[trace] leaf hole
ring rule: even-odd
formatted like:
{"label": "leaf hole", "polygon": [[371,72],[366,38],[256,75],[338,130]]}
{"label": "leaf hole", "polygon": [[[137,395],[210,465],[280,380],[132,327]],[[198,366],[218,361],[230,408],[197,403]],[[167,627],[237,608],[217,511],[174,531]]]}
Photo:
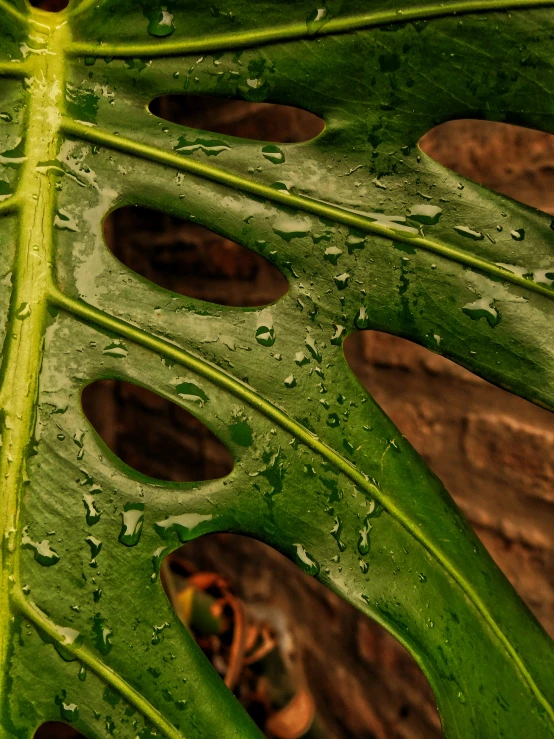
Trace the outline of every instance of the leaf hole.
{"label": "leaf hole", "polygon": [[228,475],[233,469],[233,459],[226,446],[198,418],[174,403],[146,389],[132,383],[118,380],[100,380],[89,385],[83,390],[82,399],[83,409],[88,419],[108,448],[128,466],[149,477],[174,482],[191,482],[222,478]]}
{"label": "leaf hole", "polygon": [[[161,577],[167,595],[179,618],[190,630],[210,661],[267,737],[284,737],[424,736],[428,739],[439,739],[442,733],[433,695],[425,676],[408,652],[381,627],[356,611],[353,606],[330,596],[324,586],[304,573],[280,553],[263,543],[242,535],[212,534],[190,541],[162,562]],[[284,707],[289,705],[288,724],[284,724]],[[352,660],[352,650],[356,650],[357,658]],[[345,668],[350,676],[344,680]]]}
{"label": "leaf hole", "polygon": [[420,141],[420,148],[435,161],[461,175],[524,204],[554,214],[554,135],[523,127],[494,121],[464,119],[449,121],[437,126],[424,135]]}
{"label": "leaf hole", "polygon": [[150,103],[150,111],[159,118],[181,125],[214,133],[258,141],[265,141],[275,143],[295,143],[308,141],[319,135],[324,129],[325,125],[322,119],[310,112],[299,108],[280,104],[248,102],[205,95],[186,95],[167,95],[157,98]]}
{"label": "leaf hole", "polygon": [[274,302],[286,294],[289,286],[284,275],[264,258],[232,241],[201,226],[163,213],[142,207],[126,206],[112,212],[105,221],[105,239],[112,253],[124,264],[138,274],[163,288],[189,297],[222,305],[241,307],[258,307]]}
{"label": "leaf hole", "polygon": [[86,738],[75,729],[69,725],[61,722],[46,722],[39,727],[35,733],[33,739],[84,739]]}

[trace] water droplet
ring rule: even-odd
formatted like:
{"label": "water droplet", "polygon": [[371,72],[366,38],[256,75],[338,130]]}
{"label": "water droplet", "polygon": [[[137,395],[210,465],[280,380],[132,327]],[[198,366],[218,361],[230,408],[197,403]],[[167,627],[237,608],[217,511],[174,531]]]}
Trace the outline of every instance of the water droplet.
{"label": "water droplet", "polygon": [[334,277],[334,281],[338,289],[341,290],[345,289],[347,286],[350,278],[349,274],[345,272],[341,274]]}
{"label": "water droplet", "polygon": [[83,637],[81,633],[74,629],[67,627],[55,626],[56,630],[61,638],[61,641],[54,641],[53,645],[59,655],[64,661],[71,662],[79,658],[70,647],[77,648],[83,644]]}
{"label": "water droplet", "polygon": [[180,137],[178,144],[173,148],[181,154],[189,155],[199,151],[203,152],[206,156],[216,156],[223,152],[231,149],[231,146],[225,141],[213,139],[198,138],[193,141],[188,141],[186,137]]}
{"label": "water droplet", "polygon": [[313,24],[317,24],[327,18],[328,12],[325,7],[320,7],[311,11],[308,15],[306,20],[308,32],[312,32],[316,30]]}
{"label": "water droplet", "polygon": [[309,358],[302,352],[297,352],[295,355],[295,363],[299,366],[304,366],[304,365],[309,363]]}
{"label": "water droplet", "polygon": [[70,703],[60,702],[60,716],[63,721],[72,722],[78,720],[79,716],[79,708],[75,703]]}
{"label": "water droplet", "polygon": [[327,419],[327,425],[332,428],[336,428],[340,425],[340,421],[339,416],[335,413],[330,413]]}
{"label": "water droplet", "polygon": [[519,228],[521,229],[512,230],[510,234],[512,238],[516,241],[520,241],[524,240],[525,236],[525,231],[523,228]]}
{"label": "water droplet", "polygon": [[275,342],[275,332],[273,326],[260,325],[257,329],[255,337],[257,342],[261,345],[267,347],[273,346]]}
{"label": "water droplet", "polygon": [[168,628],[170,628],[170,622],[165,622],[159,626],[153,625],[153,633],[151,641],[151,645],[158,645],[161,640],[161,634]]}
{"label": "water droplet", "polygon": [[154,527],[159,536],[164,539],[168,539],[172,533],[176,533],[180,541],[184,543],[189,540],[194,529],[202,523],[211,521],[213,517],[211,514],[205,515],[194,513],[187,513],[176,516],[172,516],[162,521],[154,523]]}
{"label": "water droplet", "polygon": [[337,542],[339,550],[342,552],[346,550],[346,546],[341,539],[342,527],[342,522],[340,517],[336,516],[334,520],[334,525],[330,532]]}
{"label": "water droplet", "polygon": [[339,257],[344,253],[338,247],[332,246],[326,249],[324,253],[324,259],[329,262],[336,266],[338,262]]}
{"label": "water droplet", "polygon": [[320,362],[322,361],[322,356],[320,351],[317,346],[315,341],[311,335],[308,335],[305,340],[305,345],[311,355],[315,361]]}
{"label": "water droplet", "polygon": [[369,318],[365,307],[361,306],[356,317],[355,322],[356,327],[361,330],[367,329],[369,325]]}
{"label": "water droplet", "polygon": [[292,388],[296,387],[297,383],[296,379],[294,375],[290,375],[284,380],[284,384],[286,388]]}
{"label": "water droplet", "polygon": [[112,650],[112,641],[113,632],[107,625],[106,619],[102,618],[100,614],[98,613],[94,615],[93,622],[93,634],[95,638],[95,646],[101,654],[106,655]]}
{"label": "water droplet", "polygon": [[81,666],[78,675],[78,679],[83,683],[86,679],[87,674],[86,672],[86,668],[84,664],[81,664]]}
{"label": "water droplet", "polygon": [[90,526],[94,525],[100,521],[101,514],[96,507],[96,503],[93,496],[89,494],[85,494],[83,497],[83,502],[85,506],[86,512],[86,523]]}
{"label": "water droplet", "polygon": [[55,218],[54,224],[58,229],[73,232],[79,232],[79,227],[78,227],[76,219],[71,217],[67,212],[62,209],[57,211]]}
{"label": "water droplet", "polygon": [[34,551],[34,559],[43,566],[48,567],[55,565],[60,559],[59,555],[50,547],[48,540],[44,540],[39,543],[32,541],[27,534],[27,528],[24,528],[22,535],[22,548],[29,549]]}
{"label": "water droplet", "polygon": [[156,581],[160,571],[162,562],[168,550],[164,547],[159,547],[152,556],[152,563],[154,571],[151,577],[152,581]]}
{"label": "water droplet", "polygon": [[93,536],[88,536],[85,540],[89,546],[91,551],[91,560],[89,564],[91,568],[97,568],[97,563],[96,558],[100,552],[102,548],[102,541]]}
{"label": "water droplet", "polygon": [[361,570],[363,574],[367,574],[367,573],[369,569],[369,564],[365,561],[360,559],[359,561],[359,565]]}
{"label": "water droplet", "polygon": [[273,144],[268,144],[262,148],[262,152],[264,157],[269,161],[274,164],[281,164],[285,162],[285,156],[283,152],[280,148]]}
{"label": "water droplet", "polygon": [[[21,137],[14,148],[0,153],[0,161],[10,167],[16,167],[19,165],[24,163],[27,159],[25,155],[25,142]],[[8,161],[3,161],[7,159]]]}
{"label": "water droplet", "polygon": [[365,235],[360,235],[356,233],[351,232],[346,239],[346,245],[348,249],[349,254],[353,254],[354,251],[363,249],[365,246]]}
{"label": "water droplet", "polygon": [[466,304],[462,309],[463,313],[469,316],[473,320],[477,321],[484,317],[493,329],[500,321],[501,317],[497,309],[495,308],[492,300],[488,298],[481,298],[473,302]]}
{"label": "water droplet", "polygon": [[165,37],[174,33],[175,28],[173,21],[173,15],[168,11],[166,6],[162,6],[160,9],[152,11],[147,15],[149,22],[147,30],[150,35],[157,37]]}
{"label": "water droplet", "polygon": [[295,547],[295,558],[298,565],[304,572],[312,576],[318,576],[320,569],[320,567],[316,560],[308,553],[302,544],[298,543],[292,545]]}
{"label": "water droplet", "polygon": [[363,556],[367,555],[370,550],[370,540],[369,536],[372,526],[368,519],[366,518],[362,527],[359,532],[358,549],[359,553]]}
{"label": "water droplet", "polygon": [[420,204],[410,207],[410,218],[425,225],[434,225],[438,223],[442,214],[442,209],[436,206],[425,204]]}
{"label": "water droplet", "polygon": [[419,575],[419,579],[421,583],[423,583],[427,582],[427,577],[425,574],[421,573]]}
{"label": "water droplet", "polygon": [[372,528],[371,519],[379,517],[383,511],[382,505],[377,500],[372,500],[370,503],[369,509],[359,533],[358,548],[359,553],[363,556],[367,555],[370,550],[370,532]]}
{"label": "water droplet", "polygon": [[288,242],[295,238],[300,238],[305,236],[311,231],[311,221],[307,218],[284,216],[277,219],[272,230],[284,240]]}
{"label": "water droplet", "polygon": [[185,400],[197,403],[203,407],[205,403],[209,401],[209,398],[206,394],[203,389],[198,386],[194,383],[185,381],[186,382],[180,382],[176,385],[175,389],[178,395]]}
{"label": "water droplet", "polygon": [[143,503],[126,503],[122,515],[122,528],[119,537],[119,542],[128,547],[134,547],[139,543],[142,533],[144,517],[144,509],[145,507]]}
{"label": "water droplet", "polygon": [[31,315],[31,310],[30,305],[26,302],[22,302],[18,308],[15,315],[17,319],[21,320],[25,320],[27,318]]}
{"label": "water droplet", "polygon": [[457,233],[464,237],[469,238],[475,241],[483,240],[484,236],[481,232],[474,230],[466,226],[455,226],[454,229]]}
{"label": "water droplet", "polygon": [[538,270],[533,273],[533,278],[535,282],[539,283],[543,283],[550,287],[552,287],[554,283],[554,268],[549,268],[544,270]]}
{"label": "water droplet", "polygon": [[6,112],[1,112],[0,115],[0,120],[4,122],[8,123],[12,122],[13,118],[12,115]]}
{"label": "water droplet", "polygon": [[332,345],[339,346],[341,345],[346,332],[345,327],[334,323],[335,332],[331,338],[330,341]]}
{"label": "water droplet", "polygon": [[115,340],[110,344],[106,346],[103,350],[103,354],[109,356],[120,359],[126,358],[128,354],[128,350],[121,340]]}

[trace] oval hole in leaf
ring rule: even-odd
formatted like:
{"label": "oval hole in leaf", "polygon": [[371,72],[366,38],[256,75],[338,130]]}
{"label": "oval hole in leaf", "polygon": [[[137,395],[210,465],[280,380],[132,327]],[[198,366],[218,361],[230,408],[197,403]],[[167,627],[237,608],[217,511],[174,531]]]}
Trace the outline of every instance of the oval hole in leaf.
{"label": "oval hole in leaf", "polygon": [[30,5],[37,8],[48,11],[53,12],[58,12],[66,8],[69,4],[69,0],[29,0]]}
{"label": "oval hole in leaf", "polygon": [[200,481],[225,477],[233,470],[233,459],[227,448],[203,423],[186,410],[150,391],[128,382],[102,379],[87,386],[82,395],[82,405],[87,418],[110,450],[131,467],[152,478],[176,482]]}
{"label": "oval hole in leaf", "polygon": [[[439,739],[442,733],[433,695],[424,674],[406,650],[381,627],[358,612],[346,602],[330,599],[326,588],[269,546],[245,536],[225,534],[203,536],[185,545],[163,561],[162,580],[166,593],[178,616],[188,627],[220,675],[234,691],[260,728],[269,736],[302,736],[316,706],[317,736],[403,736],[423,736],[427,739]],[[246,635],[247,647],[239,648],[241,632]],[[282,734],[270,731],[272,727],[287,728]],[[352,661],[352,648],[357,649],[358,659]],[[271,708],[259,698],[264,695],[268,697]],[[221,619],[222,598],[227,598]],[[349,680],[344,679],[344,669],[349,670]],[[291,710],[275,713],[288,705]],[[284,653],[292,647],[290,658]],[[358,699],[352,703],[353,691]]]}
{"label": "oval hole in leaf", "polygon": [[518,126],[492,121],[463,119],[446,122],[434,128],[424,135],[420,141],[420,147],[429,156],[444,166],[489,188],[523,203],[547,212],[554,213],[554,167],[552,163],[554,156],[554,135]]}
{"label": "oval hole in leaf", "polygon": [[205,95],[186,95],[168,95],[157,98],[150,103],[150,111],[159,118],[185,126],[210,132],[252,140],[279,143],[291,143],[308,141],[319,135],[325,127],[323,120],[311,112],[295,107],[277,104],[248,102]]}
{"label": "oval hole in leaf", "polygon": [[203,227],[154,210],[127,205],[111,213],[104,223],[106,241],[113,254],[128,267],[143,277],[168,290],[194,298],[228,306],[255,307],[266,305],[276,301],[288,292],[288,282],[281,272],[261,256]]}
{"label": "oval hole in leaf", "polygon": [[68,725],[60,722],[47,722],[40,726],[34,735],[34,739],[84,739],[86,738],[75,729]]}

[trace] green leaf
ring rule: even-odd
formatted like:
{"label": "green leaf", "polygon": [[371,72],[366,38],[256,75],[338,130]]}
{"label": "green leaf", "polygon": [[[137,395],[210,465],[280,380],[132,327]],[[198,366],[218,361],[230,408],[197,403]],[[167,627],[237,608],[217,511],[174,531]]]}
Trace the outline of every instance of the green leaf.
{"label": "green leaf", "polygon": [[[266,541],[389,630],[416,658],[434,688],[446,737],[553,737],[554,652],[552,643],[496,567],[437,479],[354,378],[343,356],[342,339],[358,329],[371,328],[404,336],[543,406],[554,407],[552,312],[554,265],[550,218],[453,175],[421,153],[416,143],[427,130],[449,118],[476,116],[554,131],[553,1],[451,0],[438,4],[333,0],[222,0],[212,5],[198,0],[81,0],[59,15],[32,10],[23,0],[0,0],[0,303],[3,345],[0,528],[0,738],[29,738],[42,721],[62,718],[90,737],[257,737],[261,734],[222,683],[169,606],[158,578],[160,560],[183,542],[214,531],[235,531]],[[114,259],[103,241],[102,220],[112,210],[127,204],[147,206],[199,223],[261,254],[288,276],[288,295],[264,309],[227,308],[184,298],[147,283]],[[109,376],[143,385],[195,414],[231,449],[236,466],[224,480],[177,485],[144,478],[109,453],[83,416],[79,395],[88,383]],[[324,118],[326,130],[310,143],[281,145],[216,136],[158,120],[146,108],[155,96],[188,93],[265,100],[304,108]]]}

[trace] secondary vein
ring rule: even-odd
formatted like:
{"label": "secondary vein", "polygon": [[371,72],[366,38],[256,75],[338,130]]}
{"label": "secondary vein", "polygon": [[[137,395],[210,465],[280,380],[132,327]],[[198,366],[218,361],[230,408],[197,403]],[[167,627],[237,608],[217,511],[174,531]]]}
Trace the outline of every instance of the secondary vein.
{"label": "secondary vein", "polygon": [[28,64],[21,62],[2,63],[0,65],[0,77],[10,78],[13,77],[22,77],[26,75],[30,72],[30,68]]}
{"label": "secondary vein", "polygon": [[89,304],[71,298],[52,284],[50,296],[52,303],[83,321],[114,333],[158,354],[178,363],[217,385],[260,412],[332,464],[369,495],[378,500],[415,540],[419,542],[459,586],[489,626],[518,669],[523,679],[552,722],[554,722],[554,709],[537,685],[517,651],[495,620],[471,584],[442,553],[411,521],[409,517],[394,502],[375,486],[350,462],[275,405],[258,394],[256,390],[242,383],[204,360],[173,344],[111,315]]}
{"label": "secondary vein", "polygon": [[157,709],[114,671],[98,658],[85,646],[67,645],[64,641],[55,625],[36,605],[32,603],[20,592],[16,591],[12,596],[14,604],[22,614],[32,622],[50,638],[59,644],[83,663],[106,683],[110,685],[120,693],[129,703],[133,705],[169,739],[184,739],[184,735],[165,719]]}
{"label": "secondary vein", "polygon": [[[158,58],[198,52],[209,53],[231,49],[250,47],[266,44],[350,32],[378,26],[478,12],[514,10],[554,6],[554,0],[459,0],[451,3],[438,3],[395,10],[385,10],[341,18],[335,18],[315,24],[313,30],[309,29],[307,23],[302,21],[273,28],[175,41],[161,41],[157,43],[123,43],[119,44],[75,42],[68,48],[68,54],[72,56],[121,57],[139,57]],[[72,15],[79,15],[81,11],[77,8]]]}
{"label": "secondary vein", "polygon": [[68,135],[183,171],[258,197],[320,217],[324,217],[354,228],[397,242],[401,242],[415,246],[483,273],[493,278],[499,279],[554,300],[554,290],[519,276],[487,260],[459,250],[452,246],[422,236],[414,237],[373,221],[366,217],[346,210],[342,208],[310,197],[283,192],[255,180],[232,173],[212,165],[201,162],[140,142],[95,128],[82,125],[68,118],[64,118],[61,129]]}

